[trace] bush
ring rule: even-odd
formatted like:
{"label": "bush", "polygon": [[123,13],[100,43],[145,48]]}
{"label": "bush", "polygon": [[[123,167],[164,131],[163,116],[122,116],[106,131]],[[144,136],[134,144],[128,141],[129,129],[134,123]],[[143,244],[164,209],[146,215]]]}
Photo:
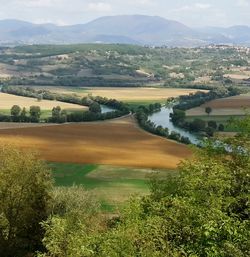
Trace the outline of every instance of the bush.
{"label": "bush", "polygon": [[25,152],[10,146],[1,146],[0,149],[0,229],[0,255],[8,257],[17,256],[21,257],[33,252],[41,247],[41,239],[43,235],[43,231],[40,222],[47,218],[48,212],[48,202],[50,197],[49,192],[52,184],[48,170],[43,162],[37,160],[36,156],[29,152]]}

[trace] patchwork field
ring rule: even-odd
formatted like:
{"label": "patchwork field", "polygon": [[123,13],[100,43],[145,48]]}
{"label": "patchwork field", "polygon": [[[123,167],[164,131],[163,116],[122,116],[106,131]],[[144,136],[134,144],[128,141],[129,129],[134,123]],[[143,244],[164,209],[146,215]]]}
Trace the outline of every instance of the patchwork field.
{"label": "patchwork field", "polygon": [[40,88],[44,88],[56,92],[81,95],[82,96],[86,96],[91,93],[94,96],[100,96],[109,98],[113,98],[121,101],[132,102],[136,102],[159,101],[164,101],[168,98],[173,97],[177,97],[181,95],[187,95],[198,91],[194,89],[183,89],[161,88],[148,87],[140,88],[129,88],[109,87],[105,87],[86,88],[88,87],[83,88],[61,87],[37,87]]}
{"label": "patchwork field", "polygon": [[106,164],[120,166],[124,166],[148,168],[176,168],[177,164],[183,159],[191,156],[191,151],[187,146],[155,136],[145,132],[138,128],[132,117],[125,118],[106,122],[101,122],[78,124],[72,124],[49,126],[39,127],[33,128],[5,129],[0,130],[0,142],[5,143],[11,143],[20,146],[25,149],[33,149],[38,151],[45,160],[54,162],[91,164]]}
{"label": "patchwork field", "polygon": [[54,107],[59,106],[63,109],[71,110],[80,109],[87,109],[87,107],[76,105],[74,104],[64,103],[56,101],[52,101],[46,100],[38,101],[37,99],[33,98],[18,96],[12,95],[10,94],[0,93],[0,110],[10,110],[13,105],[18,105],[22,108],[24,107],[28,108],[31,106],[36,105],[34,106],[39,106],[44,110],[50,110]]}
{"label": "patchwork field", "polygon": [[242,95],[236,96],[220,99],[214,100],[202,105],[199,107],[188,110],[186,113],[187,116],[198,116],[207,115],[205,111],[206,106],[207,107],[211,107],[212,109],[211,115],[214,116],[237,116],[244,115],[246,111],[250,111],[250,95],[245,94],[247,95]]}
{"label": "patchwork field", "polygon": [[64,186],[81,185],[88,190],[92,190],[102,204],[103,208],[107,210],[111,207],[121,203],[128,199],[130,195],[137,194],[143,195],[149,193],[148,180],[152,175],[163,177],[170,173],[173,174],[174,170],[143,169],[128,167],[122,167],[106,165],[86,164],[54,163],[49,163],[56,186]]}

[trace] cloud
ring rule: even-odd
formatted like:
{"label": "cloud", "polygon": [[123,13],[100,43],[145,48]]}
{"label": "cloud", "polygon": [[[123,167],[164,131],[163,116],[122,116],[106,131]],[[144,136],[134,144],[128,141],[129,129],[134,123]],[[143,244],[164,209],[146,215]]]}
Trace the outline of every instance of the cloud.
{"label": "cloud", "polygon": [[207,9],[211,7],[211,5],[210,4],[200,3],[195,3],[194,6],[195,8],[200,9]]}
{"label": "cloud", "polygon": [[16,0],[15,2],[20,5],[23,6],[31,8],[35,8],[50,7],[57,6],[55,5],[61,4],[62,0],[24,0],[26,1],[22,0]]}
{"label": "cloud", "polygon": [[208,9],[212,7],[210,4],[200,3],[195,3],[191,5],[185,5],[178,8],[174,9],[175,12],[190,11],[197,11],[204,10]]}
{"label": "cloud", "polygon": [[108,3],[102,2],[98,2],[96,3],[90,3],[87,5],[87,9],[90,11],[99,12],[110,12],[112,10],[112,6]]}
{"label": "cloud", "polygon": [[236,2],[237,6],[242,7],[249,7],[250,5],[250,0],[237,0]]}
{"label": "cloud", "polygon": [[144,5],[155,5],[155,1],[149,0],[135,0],[131,2],[135,3],[133,4]]}

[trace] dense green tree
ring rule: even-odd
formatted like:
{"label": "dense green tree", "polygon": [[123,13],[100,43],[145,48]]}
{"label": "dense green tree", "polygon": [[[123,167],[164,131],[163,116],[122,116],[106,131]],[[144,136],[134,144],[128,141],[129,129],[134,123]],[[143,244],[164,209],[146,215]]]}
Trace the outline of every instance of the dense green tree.
{"label": "dense green tree", "polygon": [[[215,257],[219,256],[226,257],[246,257],[250,255],[250,223],[249,216],[250,178],[249,174],[250,166],[250,117],[238,123],[237,128],[243,131],[235,137],[227,139],[219,144],[208,140],[204,149],[197,150],[195,157],[182,163],[179,168],[179,175],[174,174],[164,180],[156,178],[151,180],[151,194],[142,200],[133,200],[125,210],[113,229],[109,230],[103,238],[100,245],[100,256],[166,256],[175,257],[180,256]],[[226,149],[225,144],[230,146],[230,152]]]}
{"label": "dense green tree", "polygon": [[195,132],[204,131],[206,127],[206,122],[204,120],[198,119],[196,119],[192,122],[191,122],[189,126],[190,126],[190,130]]}
{"label": "dense green tree", "polygon": [[89,106],[89,111],[95,113],[101,113],[101,108],[100,104],[99,104],[96,102],[92,102]]}
{"label": "dense green tree", "polygon": [[23,122],[27,121],[27,112],[25,107],[24,107],[21,112],[20,115],[20,121]]}
{"label": "dense green tree", "polygon": [[220,131],[224,131],[225,128],[223,124],[219,124],[218,129]]}
{"label": "dense green tree", "polygon": [[49,197],[49,191],[51,187],[51,183],[50,176],[46,167],[43,162],[37,160],[35,156],[31,153],[22,151],[10,146],[1,146],[0,149],[0,256],[8,257],[19,256],[24,256],[28,253],[32,253],[40,247],[41,240],[43,233],[40,223],[43,220],[47,218],[48,203]]}
{"label": "dense green tree", "polygon": [[29,114],[30,112],[30,115],[31,121],[35,122],[39,122],[41,114],[41,108],[38,106],[31,106],[30,109]]}
{"label": "dense green tree", "polygon": [[212,111],[212,108],[211,107],[207,107],[206,106],[205,111],[209,116]]}
{"label": "dense green tree", "polygon": [[216,121],[208,121],[208,127],[210,127],[216,130],[217,129],[217,125]]}
{"label": "dense green tree", "polygon": [[170,114],[171,119],[174,124],[179,124],[184,121],[186,116],[185,111],[176,109],[174,109],[172,114]]}
{"label": "dense green tree", "polygon": [[206,126],[205,132],[206,130],[206,134],[210,137],[212,137],[214,135],[215,129],[212,127],[208,126],[207,128]]}
{"label": "dense green tree", "polygon": [[18,117],[20,114],[21,110],[22,110],[20,106],[16,105],[13,105],[11,109],[11,115],[14,117]]}
{"label": "dense green tree", "polygon": [[52,213],[48,220],[43,222],[43,227],[46,231],[43,243],[47,250],[47,254],[39,254],[39,256],[55,257],[53,256],[69,257],[95,256],[94,245],[96,235],[101,232],[103,219],[99,210],[99,205],[93,194],[85,190],[79,186],[75,186],[68,188],[54,188],[51,199]]}
{"label": "dense green tree", "polygon": [[55,107],[53,107],[52,112],[52,118],[54,122],[59,122],[61,117],[61,107],[59,106]]}

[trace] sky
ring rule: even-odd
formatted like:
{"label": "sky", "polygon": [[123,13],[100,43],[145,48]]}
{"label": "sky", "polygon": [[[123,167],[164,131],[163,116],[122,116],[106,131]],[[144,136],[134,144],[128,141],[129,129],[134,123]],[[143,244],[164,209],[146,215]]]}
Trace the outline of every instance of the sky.
{"label": "sky", "polygon": [[246,25],[250,26],[250,0],[91,0],[4,0],[0,0],[0,20],[5,19],[16,19],[34,22],[35,23],[54,23],[59,25],[82,24],[102,16],[118,15],[125,14],[132,14],[155,15],[169,19],[179,21],[191,27],[214,26],[221,26],[225,27],[235,25]]}

